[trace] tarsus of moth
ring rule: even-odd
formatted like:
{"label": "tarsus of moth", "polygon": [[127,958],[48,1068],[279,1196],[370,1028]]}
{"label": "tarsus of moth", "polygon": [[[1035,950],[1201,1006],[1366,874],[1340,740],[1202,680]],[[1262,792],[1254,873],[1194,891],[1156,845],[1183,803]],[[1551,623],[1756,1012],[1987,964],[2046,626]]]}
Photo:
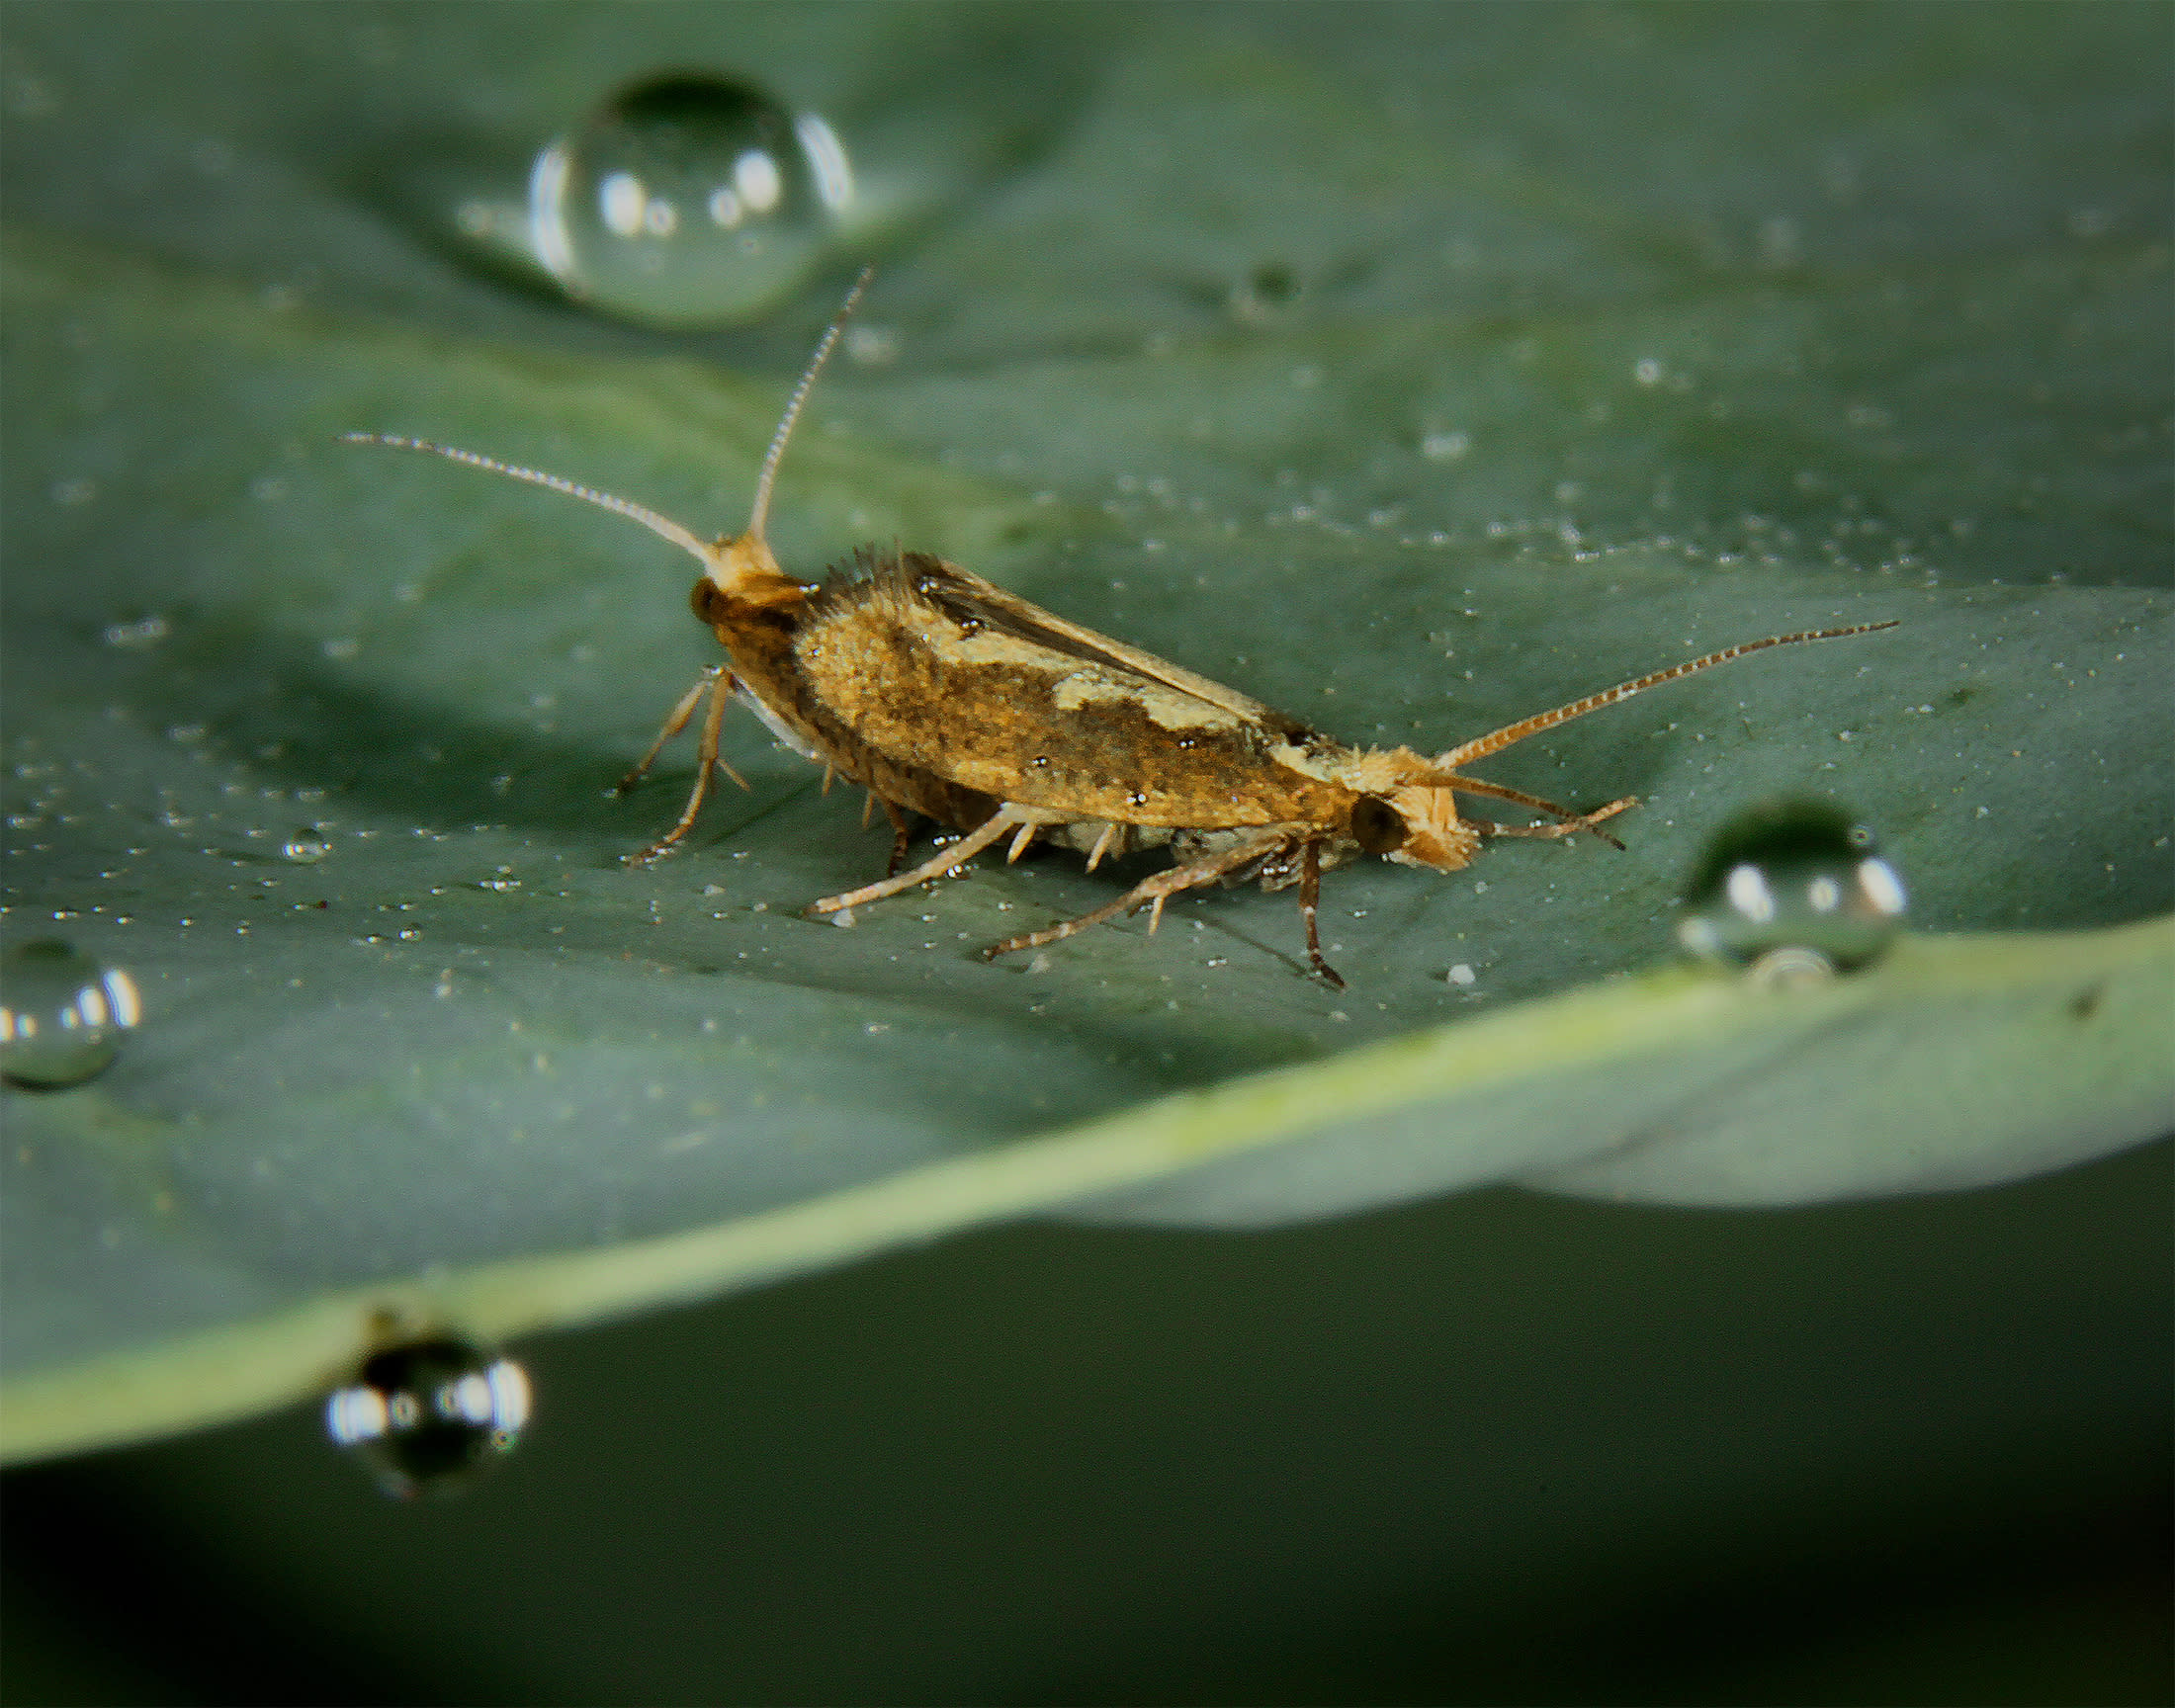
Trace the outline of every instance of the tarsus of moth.
{"label": "tarsus of moth", "polygon": [[[1001,840],[1011,861],[1039,839],[1084,853],[1090,871],[1103,857],[1168,846],[1174,861],[1089,913],[991,945],[987,957],[1048,945],[1146,906],[1153,931],[1170,897],[1213,883],[1298,889],[1311,970],[1334,987],[1344,982],[1321,955],[1317,917],[1321,873],[1368,853],[1445,873],[1466,868],[1487,838],[1592,835],[1622,848],[1603,824],[1637,804],[1630,796],[1582,811],[1466,773],[1462,768],[1586,714],[1758,650],[1888,630],[1891,621],[1772,636],[1697,657],[1524,718],[1436,754],[1347,745],[1244,694],[1035,606],[958,565],[924,553],[866,549],[820,581],[786,573],[767,545],[766,524],[780,461],[805,401],[870,276],[865,272],[823,336],[767,448],[745,531],[707,542],[659,512],[567,479],[426,440],[358,432],[347,440],[420,451],[558,491],[632,519],[690,554],[703,565],[689,604],[727,652],[679,699],[648,752],[619,784],[623,792],[643,776],[666,743],[702,712],[695,785],[676,823],[629,861],[644,864],[676,848],[694,825],[716,769],[727,770],[718,750],[725,707],[737,693],[784,744],[871,793],[895,830],[886,878],[813,902],[810,913],[839,915],[944,875]],[[900,871],[917,814],[965,832],[918,866]],[[1507,824],[1460,813],[1458,796],[1508,803],[1546,818]]]}

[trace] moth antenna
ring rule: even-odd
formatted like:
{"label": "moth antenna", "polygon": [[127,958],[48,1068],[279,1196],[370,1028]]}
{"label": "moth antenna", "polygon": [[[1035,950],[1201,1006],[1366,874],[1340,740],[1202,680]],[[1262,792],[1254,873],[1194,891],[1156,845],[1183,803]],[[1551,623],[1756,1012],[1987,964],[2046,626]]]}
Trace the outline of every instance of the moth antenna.
{"label": "moth antenna", "polygon": [[1746,654],[1777,646],[1837,639],[1883,631],[1898,626],[1899,619],[1884,622],[1776,636],[1736,645],[1611,687],[1555,709],[1525,718],[1437,755],[1433,764],[1445,772],[1485,757],[1531,736],[1654,687],[1708,669]]}
{"label": "moth antenna", "polygon": [[341,442],[418,451],[560,492],[634,520],[707,563],[708,555],[706,545],[683,526],[641,504],[537,470],[511,465],[474,452],[429,441],[396,435],[352,432],[341,435]]}
{"label": "moth antenna", "polygon": [[822,337],[787,405],[763,460],[745,537],[763,540],[771,495],[779,463],[806,398],[836,344],[845,323],[872,279],[874,270],[872,265],[863,269]]}

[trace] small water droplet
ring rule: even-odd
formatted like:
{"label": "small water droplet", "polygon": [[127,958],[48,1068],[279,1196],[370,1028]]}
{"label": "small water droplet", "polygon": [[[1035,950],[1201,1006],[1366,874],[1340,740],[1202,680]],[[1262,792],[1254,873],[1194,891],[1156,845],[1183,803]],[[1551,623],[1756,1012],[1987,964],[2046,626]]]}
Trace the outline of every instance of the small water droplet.
{"label": "small water droplet", "polygon": [[403,1498],[458,1490],[515,1446],[531,1411],[531,1389],[520,1364],[460,1337],[441,1333],[383,1349],[364,1359],[354,1380],[333,1392],[326,1405],[326,1426],[335,1443],[357,1452],[387,1494]]}
{"label": "small water droplet", "polygon": [[1756,806],[1729,819],[1713,837],[1695,875],[1677,934],[1681,944],[1696,955],[1748,967],[1766,982],[1803,982],[1866,965],[1879,956],[1893,938],[1905,912],[1906,895],[1892,867],[1878,855],[1871,832],[1831,803],[1785,799]]}
{"label": "small water droplet", "polygon": [[110,625],[103,630],[102,639],[107,645],[125,648],[147,648],[166,639],[170,632],[167,620],[162,616],[154,614],[134,622]]}
{"label": "small water droplet", "polygon": [[135,985],[126,971],[107,968],[60,939],[40,939],[9,947],[0,957],[0,1076],[20,1085],[53,1089],[76,1085],[96,1075],[114,1060],[122,1034],[139,1021],[142,1006]]}
{"label": "small water droplet", "polygon": [[312,829],[300,830],[283,844],[282,855],[294,863],[312,864],[325,858],[332,850],[331,842]]}
{"label": "small water droplet", "polygon": [[816,114],[792,115],[769,94],[741,79],[674,72],[646,79],[615,93],[538,156],[530,180],[530,237],[537,257],[572,298],[634,320],[670,327],[713,324],[748,317],[795,288],[821,258],[837,217],[855,197],[852,171],[834,131]]}

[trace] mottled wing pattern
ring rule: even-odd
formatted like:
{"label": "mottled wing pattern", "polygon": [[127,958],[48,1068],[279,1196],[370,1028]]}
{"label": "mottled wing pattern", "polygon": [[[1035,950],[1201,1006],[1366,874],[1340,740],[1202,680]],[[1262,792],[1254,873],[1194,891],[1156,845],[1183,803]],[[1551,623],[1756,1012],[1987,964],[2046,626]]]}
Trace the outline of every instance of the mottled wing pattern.
{"label": "mottled wing pattern", "polygon": [[1325,810],[1322,781],[1286,763],[1310,737],[1295,721],[1224,686],[1050,614],[954,564],[912,553],[873,561],[860,578],[832,580],[813,602],[793,645],[801,678],[825,709],[878,751],[953,783],[1064,818],[1205,829],[1310,820]]}
{"label": "mottled wing pattern", "polygon": [[919,595],[957,621],[974,622],[1049,648],[1053,652],[1131,673],[1174,692],[1188,695],[1294,741],[1306,740],[1310,733],[1300,722],[1242,693],[1148,652],[1057,616],[958,565],[921,555],[912,563]]}

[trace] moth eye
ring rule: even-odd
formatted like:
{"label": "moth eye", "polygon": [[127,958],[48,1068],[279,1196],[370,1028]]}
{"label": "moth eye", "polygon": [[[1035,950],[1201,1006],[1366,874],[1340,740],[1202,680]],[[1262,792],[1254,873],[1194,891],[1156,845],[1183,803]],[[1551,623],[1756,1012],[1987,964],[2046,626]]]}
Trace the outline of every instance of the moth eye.
{"label": "moth eye", "polygon": [[1359,799],[1352,808],[1350,818],[1350,835],[1365,851],[1375,854],[1388,854],[1403,844],[1408,834],[1408,826],[1401,814],[1386,801],[1378,797],[1368,796]]}
{"label": "moth eye", "polygon": [[690,592],[689,602],[694,615],[702,622],[713,627],[724,618],[724,595],[713,581],[704,576],[697,579]]}

